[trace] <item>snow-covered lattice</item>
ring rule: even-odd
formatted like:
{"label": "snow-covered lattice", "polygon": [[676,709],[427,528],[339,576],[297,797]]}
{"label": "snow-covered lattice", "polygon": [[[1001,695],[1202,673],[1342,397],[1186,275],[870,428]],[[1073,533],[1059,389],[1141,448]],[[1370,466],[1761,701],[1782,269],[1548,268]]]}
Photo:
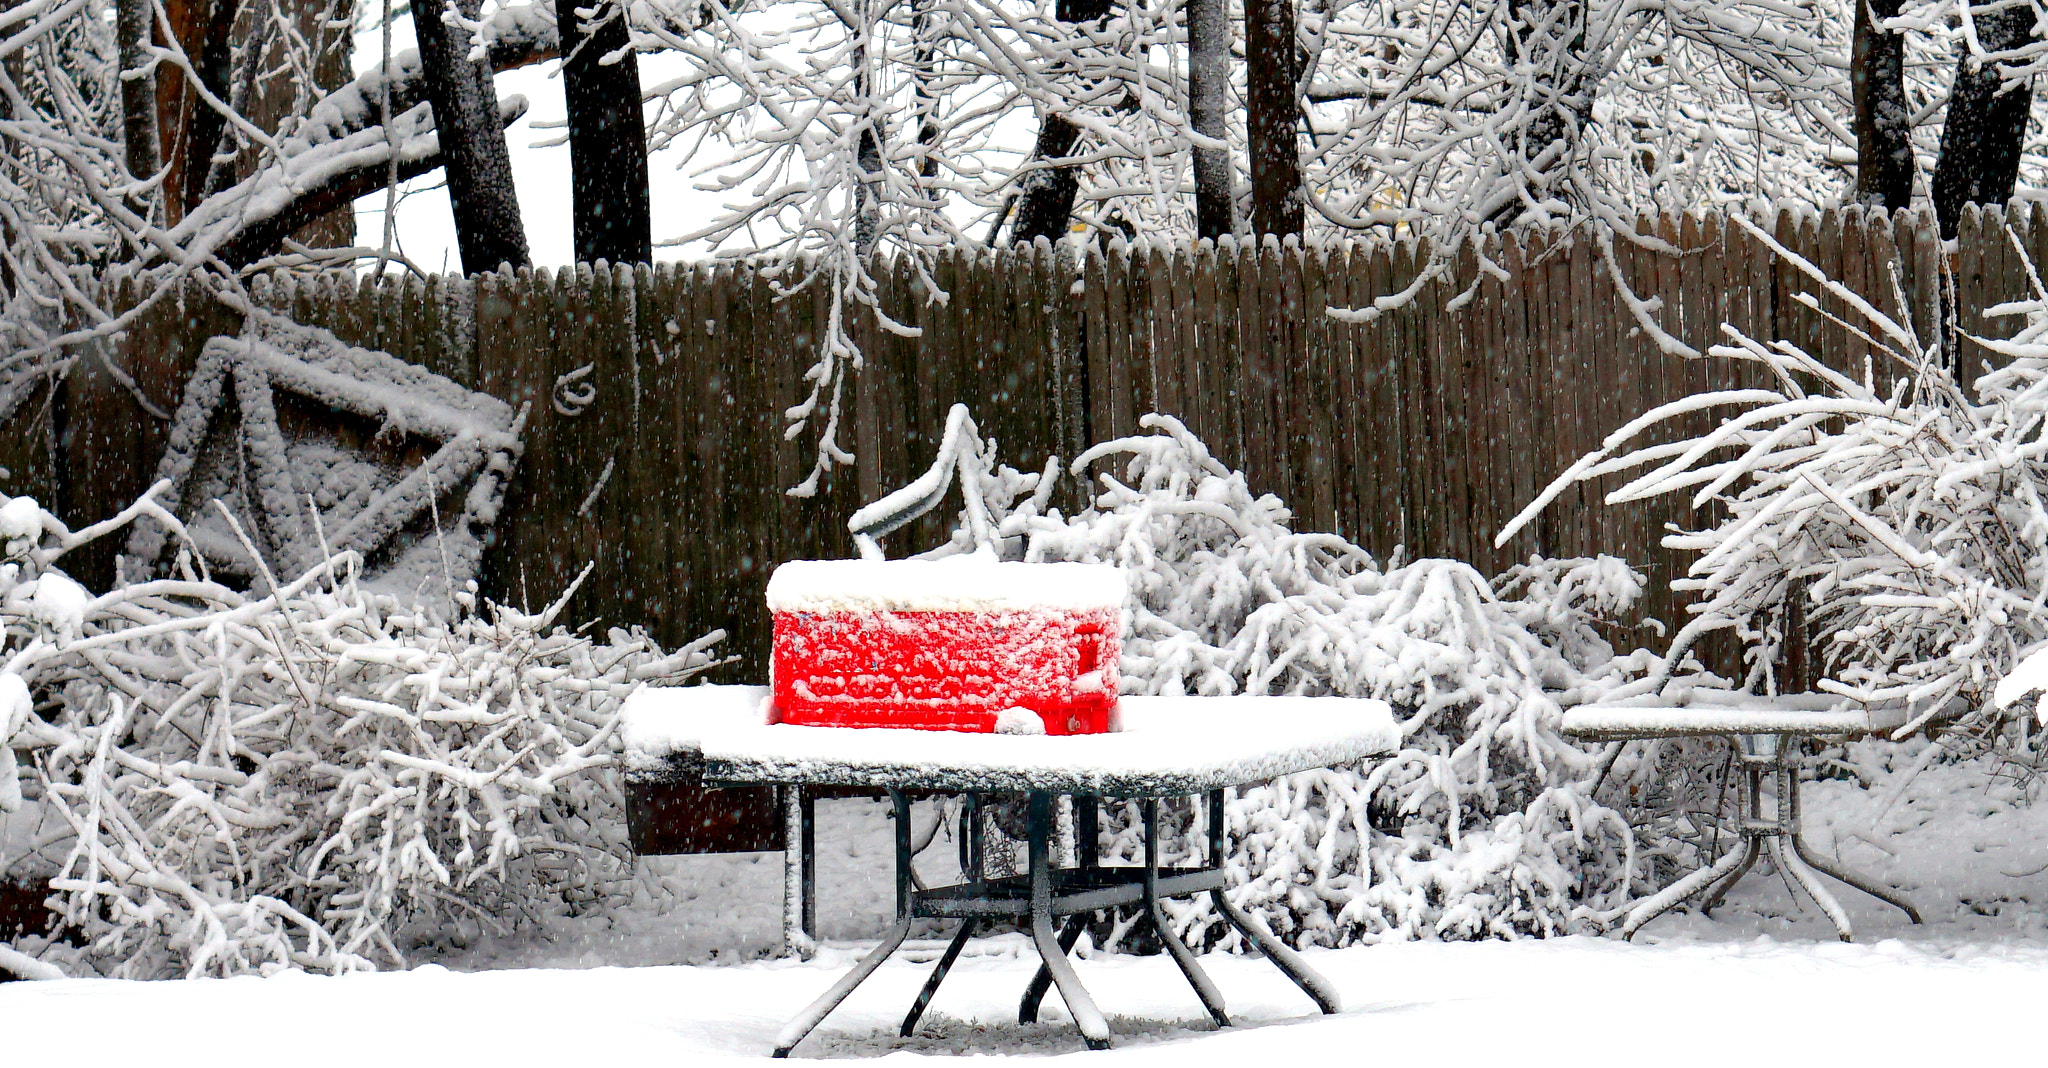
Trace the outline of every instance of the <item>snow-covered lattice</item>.
{"label": "snow-covered lattice", "polygon": [[[334,552],[354,552],[366,559],[368,580],[399,594],[447,596],[473,577],[517,455],[523,419],[504,402],[383,353],[344,344],[329,332],[258,313],[238,338],[216,337],[206,344],[182,400],[157,475],[171,484],[163,503],[182,518],[205,567],[250,584],[260,576],[252,545],[271,574],[297,574]],[[164,564],[168,533],[160,524],[142,522],[131,533],[127,554],[145,568]]]}

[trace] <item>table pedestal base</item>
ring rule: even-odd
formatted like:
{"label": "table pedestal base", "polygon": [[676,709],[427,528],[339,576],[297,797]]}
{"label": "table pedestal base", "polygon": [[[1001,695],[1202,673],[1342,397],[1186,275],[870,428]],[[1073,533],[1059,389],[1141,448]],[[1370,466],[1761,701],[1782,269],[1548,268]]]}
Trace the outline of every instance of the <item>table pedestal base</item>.
{"label": "table pedestal base", "polygon": [[[1853,942],[1853,931],[1845,910],[1818,878],[1823,874],[1901,909],[1915,925],[1923,920],[1905,895],[1868,877],[1833,866],[1819,858],[1804,841],[1799,798],[1800,785],[1797,771],[1783,756],[1789,737],[1772,734],[1738,736],[1737,743],[1747,782],[1738,796],[1743,838],[1742,847],[1723,856],[1711,866],[1690,873],[1632,907],[1620,930],[1630,940],[1644,925],[1688,899],[1705,892],[1700,911],[1710,912],[1754,865],[1760,856],[1768,854],[1774,866],[1794,880],[1833,924],[1841,941]],[[1762,779],[1767,773],[1773,776],[1778,788],[1779,810],[1769,819],[1762,815]]]}
{"label": "table pedestal base", "polygon": [[[972,932],[989,920],[1009,920],[1024,925],[1042,961],[1019,1003],[1019,1023],[1035,1023],[1044,994],[1056,987],[1090,1050],[1110,1047],[1109,1025],[1072,966],[1069,956],[1091,914],[1122,905],[1142,905],[1146,918],[1218,1027],[1231,1025],[1222,997],[1191,951],[1173,931],[1161,905],[1162,898],[1208,892],[1220,915],[1328,1014],[1341,1010],[1336,989],[1261,925],[1228,901],[1223,888],[1224,832],[1221,790],[1208,794],[1209,867],[1160,871],[1158,864],[1158,800],[1143,799],[1145,864],[1138,869],[1100,867],[1096,862],[1094,798],[1078,798],[1082,861],[1078,868],[1055,870],[1051,863],[1052,796],[1042,791],[1028,795],[1027,874],[1020,878],[982,879],[979,825],[970,802],[970,882],[924,891],[911,888],[910,803],[900,792],[890,791],[896,810],[898,920],[875,949],[783,1029],[776,1039],[775,1057],[784,1057],[903,943],[915,918],[958,918],[962,922],[903,1021],[899,1033],[910,1037]],[[1066,919],[1056,935],[1054,920]]]}

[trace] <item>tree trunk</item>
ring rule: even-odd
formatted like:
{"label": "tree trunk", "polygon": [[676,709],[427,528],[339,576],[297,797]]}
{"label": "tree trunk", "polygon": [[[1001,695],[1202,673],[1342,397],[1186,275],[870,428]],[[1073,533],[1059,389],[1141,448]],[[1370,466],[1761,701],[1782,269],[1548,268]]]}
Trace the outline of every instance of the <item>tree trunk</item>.
{"label": "tree trunk", "polygon": [[1863,205],[1897,211],[1909,208],[1916,165],[1910,139],[1910,109],[1905,92],[1903,34],[1882,29],[1878,23],[1898,15],[1901,0],[1857,0],[1852,51],[1851,79],[1855,105],[1855,127],[1858,155],[1855,200]]}
{"label": "tree trunk", "polygon": [[[216,109],[200,102],[193,111],[182,170],[180,215],[191,210],[206,197],[232,183],[232,161],[225,158],[230,143],[226,136],[226,117]],[[216,0],[211,4],[204,37],[195,50],[186,43],[200,81],[209,93],[224,102],[230,99],[229,79],[233,61],[234,44],[232,31],[241,10],[240,0]]]}
{"label": "tree trunk", "polygon": [[[2022,84],[2002,93],[2004,78],[1995,62],[1976,63],[1967,51],[1959,60],[1947,108],[1932,191],[1942,238],[1954,238],[1964,204],[2004,204],[2014,193],[2020,155],[2031,104],[2031,85]],[[1987,54],[2008,51],[2026,44],[2033,37],[2036,19],[2031,5],[1977,14],[1974,20],[1979,41]]]}
{"label": "tree trunk", "polygon": [[[630,49],[623,5],[613,0],[556,0],[572,171],[572,208],[575,255],[578,262],[645,263],[652,259],[648,164],[637,56]],[[595,8],[593,20],[580,19],[576,8],[587,5]],[[602,60],[618,52],[616,63]]]}
{"label": "tree trunk", "polygon": [[[518,267],[529,265],[530,259],[518,205],[504,134],[497,120],[496,96],[488,67],[469,60],[471,33],[441,21],[442,5],[431,1],[415,11],[415,25],[425,84],[446,166],[445,171],[464,274],[494,271],[502,264]],[[481,0],[445,0],[467,19],[476,19]]]}
{"label": "tree trunk", "polygon": [[1252,226],[1255,234],[1301,234],[1305,224],[1305,206],[1297,132],[1299,71],[1294,0],[1246,0],[1247,119],[1252,191]]}
{"label": "tree trunk", "polygon": [[1507,170],[1526,174],[1514,196],[1491,210],[1488,217],[1498,225],[1509,226],[1527,211],[1532,200],[1552,199],[1559,179],[1566,171],[1580,131],[1590,122],[1598,87],[1588,75],[1585,62],[1587,4],[1579,0],[1508,0],[1513,29],[1507,41],[1511,65],[1530,71],[1520,92],[1527,115],[1513,142],[1518,159],[1509,161]]}
{"label": "tree trunk", "polygon": [[[154,7],[150,0],[119,0],[116,18],[120,68],[122,72],[121,92],[125,161],[131,177],[147,181],[160,171],[161,150],[158,127],[155,76],[150,67]],[[130,203],[137,211],[148,211],[147,202],[138,200]]]}
{"label": "tree trunk", "polygon": [[[1029,244],[1042,235],[1055,242],[1067,234],[1079,188],[1077,167],[1068,165],[1034,171],[1021,181],[1011,239],[1013,244]],[[1071,155],[1079,139],[1080,129],[1062,115],[1052,114],[1044,120],[1032,153],[1033,160],[1059,159]],[[1065,23],[1098,22],[1107,18],[1112,10],[1111,0],[1057,0],[1056,17]]]}
{"label": "tree trunk", "polygon": [[[1078,194],[1078,175],[1074,166],[1062,166],[1031,172],[1021,180],[1011,240],[1013,244],[1031,244],[1040,235],[1056,242],[1068,232],[1074,203]],[[1062,158],[1070,154],[1078,141],[1079,129],[1061,115],[1048,115],[1033,147],[1032,158],[1037,160]]]}
{"label": "tree trunk", "polygon": [[1189,118],[1194,134],[1226,144],[1191,146],[1198,237],[1215,239],[1235,230],[1232,168],[1227,141],[1227,109],[1226,94],[1229,78],[1229,50],[1231,31],[1223,0],[1189,0]]}

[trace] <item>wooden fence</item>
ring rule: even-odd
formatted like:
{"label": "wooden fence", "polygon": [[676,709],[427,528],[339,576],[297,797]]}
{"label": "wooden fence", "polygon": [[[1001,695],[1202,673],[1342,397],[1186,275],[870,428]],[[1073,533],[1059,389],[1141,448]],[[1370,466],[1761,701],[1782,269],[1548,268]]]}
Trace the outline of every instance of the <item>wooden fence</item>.
{"label": "wooden fence", "polygon": [[[1488,238],[1480,256],[1468,247],[1452,271],[1369,323],[1323,315],[1408,288],[1428,258],[1412,244],[1169,248],[953,253],[936,270],[948,300],[932,303],[905,264],[879,267],[884,308],[923,333],[914,339],[861,327],[866,364],[847,402],[843,438],[861,458],[805,500],[784,494],[808,472],[811,436],[784,441],[782,412],[799,401],[827,309],[819,292],[778,300],[768,278],[746,263],[376,282],[334,276],[267,281],[259,296],[299,318],[532,409],[526,449],[486,571],[487,594],[513,603],[542,603],[595,560],[568,618],[642,624],[670,644],[722,626],[745,661],[730,677],[761,678],[767,635],[761,587],[779,560],[852,554],[845,517],[927,467],[948,405],[965,401],[1011,465],[1031,470],[1101,439],[1138,432],[1138,416],[1156,410],[1180,416],[1220,457],[1293,506],[1297,529],[1338,531],[1375,553],[1459,557],[1489,574],[1530,555],[1616,554],[1650,572],[1655,590],[1684,564],[1656,543],[1666,522],[1691,522],[1681,501],[1598,507],[1604,487],[1571,491],[1502,549],[1493,535],[1557,473],[1634,415],[1688,392],[1760,382],[1756,368],[1719,360],[1689,361],[1663,351],[1617,294],[1594,232],[1532,230]],[[73,522],[107,516],[145,487],[162,449],[168,413],[206,337],[230,322],[198,298],[168,302],[140,322],[105,360],[84,360],[58,389],[25,405],[0,435],[0,491],[37,494]],[[1681,255],[1615,240],[1613,263],[1665,331],[1699,349],[1716,341],[1723,322],[1759,338],[1794,340],[1839,367],[1861,369],[1868,345],[1826,319],[1845,311],[1832,295],[1812,310],[1794,298],[1814,284],[1726,217],[1689,215],[1641,221]],[[1940,318],[1943,260],[1929,215],[1850,211],[1757,220],[1780,242],[1930,338]],[[1972,212],[1948,268],[1961,333],[2009,336],[2016,323],[1984,319],[1982,309],[2027,294],[2026,271],[2004,228],[2040,259],[2048,255],[2048,216]],[[596,399],[573,417],[550,404],[559,377],[589,364]],[[937,516],[890,537],[898,552],[928,546],[942,533]],[[111,578],[111,547],[74,565],[90,583]],[[1660,592],[1644,608],[1669,623],[1678,613]],[[1963,340],[1959,358],[1974,363],[1986,355]]]}

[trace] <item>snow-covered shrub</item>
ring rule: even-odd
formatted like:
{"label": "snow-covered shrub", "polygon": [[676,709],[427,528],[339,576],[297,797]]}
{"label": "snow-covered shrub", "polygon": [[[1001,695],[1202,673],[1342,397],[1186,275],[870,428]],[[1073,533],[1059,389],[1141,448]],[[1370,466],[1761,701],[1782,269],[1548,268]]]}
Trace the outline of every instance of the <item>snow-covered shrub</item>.
{"label": "snow-covered shrub", "polygon": [[[946,552],[973,548],[972,526],[990,523],[1007,551],[1027,559],[1113,562],[1127,569],[1134,587],[1120,665],[1126,693],[1349,695],[1381,698],[1395,707],[1404,743],[1393,758],[1292,777],[1237,793],[1227,810],[1236,842],[1233,897],[1293,943],[1326,945],[1412,937],[1470,938],[1554,933],[1597,924],[1627,897],[1634,838],[1619,813],[1590,800],[1597,756],[1559,735],[1560,696],[1598,693],[1643,664],[1615,657],[1592,624],[1632,603],[1643,580],[1618,560],[1534,561],[1501,577],[1520,599],[1504,598],[1487,578],[1457,560],[1429,559],[1385,567],[1338,535],[1294,532],[1286,506],[1272,495],[1258,496],[1171,416],[1149,415],[1142,422],[1155,433],[1103,443],[1074,460],[1073,471],[1115,460],[1084,511],[1070,518],[1047,506],[1042,477],[997,468],[967,488],[989,518],[967,515]],[[1205,943],[1235,939],[1201,901],[1170,905],[1184,936]],[[1127,816],[1112,853],[1137,861],[1139,845]],[[990,447],[978,467],[993,469]]]}
{"label": "snow-covered shrub", "polygon": [[[1946,725],[1956,737],[1998,738],[2010,721],[1991,702],[1992,689],[2021,656],[2048,639],[2048,436],[2048,294],[2035,279],[2035,298],[1990,309],[1993,314],[2025,315],[2026,326],[2011,340],[1974,342],[2010,361],[1964,385],[1964,375],[1946,366],[1939,341],[1920,338],[1737,215],[1732,219],[1854,311],[1854,329],[1872,341],[1873,355],[1858,375],[1839,372],[1787,341],[1764,343],[1732,329],[1711,356],[1757,362],[1774,375],[1776,386],[1701,394],[1652,409],[1619,429],[1557,480],[1517,521],[1518,526],[1572,481],[1647,468],[1607,498],[1611,503],[1683,491],[1694,505],[1719,501],[1727,517],[1706,529],[1671,535],[1664,543],[1701,553],[1674,589],[1699,592],[1702,601],[1672,641],[1676,654],[1713,629],[1733,630],[1743,643],[1751,691],[1776,692],[1780,658],[1801,616],[1815,653],[1817,688],[1861,701],[1905,703],[1913,714],[1895,737]],[[1708,431],[1666,444],[1630,447],[1634,437],[1661,422],[1709,409],[1733,410]]]}
{"label": "snow-covered shrub", "polygon": [[364,588],[354,553],[340,553],[286,582],[265,574],[259,593],[242,593],[191,572],[89,595],[54,566],[61,553],[143,514],[182,534],[172,515],[148,496],[115,520],[75,535],[25,497],[0,502],[9,558],[0,568],[0,617],[6,636],[0,670],[1,758],[24,766],[0,777],[0,807],[39,806],[38,824],[21,856],[0,856],[0,877],[25,872],[51,876],[62,924],[52,938],[18,944],[48,961],[116,976],[222,975],[300,967],[338,972],[400,964],[413,934],[510,924],[543,908],[589,907],[631,873],[618,787],[610,768],[617,711],[626,693],[646,681],[683,679],[709,663],[704,650],[719,634],[666,654],[643,635],[615,629],[601,642],[554,625],[565,598],[535,614],[476,602],[474,592],[458,593],[453,617]]}

